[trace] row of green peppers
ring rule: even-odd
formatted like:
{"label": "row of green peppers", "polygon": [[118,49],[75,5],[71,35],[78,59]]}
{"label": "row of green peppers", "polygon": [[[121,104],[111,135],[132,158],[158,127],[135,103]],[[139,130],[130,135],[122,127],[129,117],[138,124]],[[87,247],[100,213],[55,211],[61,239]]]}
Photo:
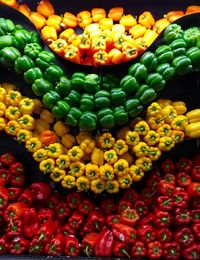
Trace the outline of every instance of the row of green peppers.
{"label": "row of green peppers", "polygon": [[39,38],[36,32],[30,32],[26,30],[20,25],[14,25],[12,21],[8,19],[0,18],[0,63],[5,66],[14,69],[16,73],[22,74],[26,82],[32,85],[32,89],[36,96],[41,97],[44,105],[51,110],[54,115],[57,119],[64,119],[68,125],[77,126],[85,130],[94,130],[99,126],[108,129],[118,125],[125,125],[129,119],[138,116],[143,110],[145,105],[151,102],[157,97],[157,93],[165,87],[167,81],[172,79],[175,74],[182,75],[200,69],[200,31],[198,27],[193,27],[183,31],[181,27],[176,24],[172,24],[167,27],[164,32],[164,44],[158,46],[155,52],[145,52],[141,57],[139,62],[135,63],[130,67],[126,76],[121,79],[110,74],[105,75],[101,77],[96,74],[85,74],[81,72],[75,72],[70,79],[65,76],[62,68],[55,64],[55,57],[52,52],[44,51],[39,42]]}

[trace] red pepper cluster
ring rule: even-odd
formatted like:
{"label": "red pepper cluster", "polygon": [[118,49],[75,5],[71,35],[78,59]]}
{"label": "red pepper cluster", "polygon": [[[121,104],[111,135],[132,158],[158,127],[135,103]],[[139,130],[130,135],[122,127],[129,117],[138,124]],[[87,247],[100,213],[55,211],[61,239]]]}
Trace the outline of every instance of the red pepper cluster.
{"label": "red pepper cluster", "polygon": [[[0,255],[7,253],[14,255],[19,255],[23,254],[56,256],[60,255],[73,256],[85,255],[99,257],[131,257],[135,259],[146,257],[153,259],[200,259],[200,155],[196,155],[192,159],[181,158],[175,163],[169,159],[165,160],[161,165],[148,174],[142,190],[138,192],[131,188],[122,193],[120,200],[112,197],[100,198],[98,203],[84,193],[71,192],[65,195],[59,193],[52,189],[48,183],[42,182],[37,182],[24,186],[24,168],[22,163],[17,162],[10,152],[0,156]],[[18,175],[23,180],[20,184],[16,179]]]}

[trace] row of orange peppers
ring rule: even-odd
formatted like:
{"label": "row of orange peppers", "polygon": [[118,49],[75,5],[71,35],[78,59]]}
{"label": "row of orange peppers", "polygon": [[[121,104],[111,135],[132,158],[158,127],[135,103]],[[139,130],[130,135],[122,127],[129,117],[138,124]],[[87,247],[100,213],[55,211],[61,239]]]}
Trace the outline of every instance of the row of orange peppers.
{"label": "row of orange peppers", "polygon": [[[134,59],[148,48],[157,37],[160,32],[166,28],[168,24],[185,15],[197,12],[200,12],[200,6],[194,5],[188,6],[185,12],[181,10],[173,11],[168,12],[164,17],[156,21],[150,11],[143,12],[137,19],[133,15],[129,14],[125,15],[123,7],[115,7],[110,9],[106,15],[106,9],[100,8],[94,8],[90,11],[86,10],[80,12],[76,15],[66,11],[63,15],[56,15],[55,10],[52,4],[49,0],[43,0],[38,3],[36,12],[32,12],[26,4],[17,4],[17,0],[0,0],[1,3],[11,6],[17,9],[29,18],[41,32],[43,38],[50,46],[54,52],[66,59],[76,63],[87,65],[104,65],[119,64]],[[82,34],[76,34],[77,28],[82,28]]]}

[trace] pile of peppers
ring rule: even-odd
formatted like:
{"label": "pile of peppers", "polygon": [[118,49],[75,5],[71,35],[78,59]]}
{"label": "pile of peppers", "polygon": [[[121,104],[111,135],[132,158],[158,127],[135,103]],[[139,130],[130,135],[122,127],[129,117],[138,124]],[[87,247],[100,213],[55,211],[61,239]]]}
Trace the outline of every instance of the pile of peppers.
{"label": "pile of peppers", "polygon": [[183,31],[179,25],[175,24],[171,24],[165,29],[164,36],[164,43],[156,48],[155,52],[145,52],[137,63],[131,65],[126,76],[121,79],[112,75],[106,75],[100,76],[93,73],[85,75],[83,72],[75,72],[69,80],[65,75],[62,68],[55,64],[55,56],[50,52],[44,51],[39,44],[39,38],[35,32],[29,32],[20,25],[14,25],[11,20],[0,18],[0,63],[4,66],[11,68],[17,73],[22,75],[27,83],[32,85],[32,89],[36,96],[40,97],[47,108],[51,110],[53,115],[58,119],[63,119],[70,126],[77,126],[83,130],[91,131],[100,128],[107,129],[127,124],[130,118],[134,118],[142,113],[145,105],[149,103],[157,97],[157,93],[165,87],[168,81],[172,79],[175,75],[182,75],[199,69],[200,59],[200,32],[198,27],[193,27]]}
{"label": "pile of peppers", "polygon": [[21,162],[16,159],[11,153],[0,154],[0,256],[8,253],[15,255],[40,255],[57,256],[61,255],[78,257],[79,256],[98,257],[141,258],[174,260],[183,259],[191,260],[200,258],[200,250],[199,246],[200,238],[200,154],[196,154],[192,158],[182,157],[175,161],[169,158],[163,161],[151,171],[145,180],[143,189],[139,192],[132,187],[120,194],[118,198],[112,196],[92,198],[87,193],[73,192],[62,195],[53,189],[47,182],[35,182],[25,186],[26,170]]}

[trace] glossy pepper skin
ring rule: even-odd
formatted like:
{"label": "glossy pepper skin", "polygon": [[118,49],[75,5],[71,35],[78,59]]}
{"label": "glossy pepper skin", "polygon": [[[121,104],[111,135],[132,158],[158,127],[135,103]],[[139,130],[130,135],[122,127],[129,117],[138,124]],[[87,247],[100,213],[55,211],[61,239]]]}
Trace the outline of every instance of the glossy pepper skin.
{"label": "glossy pepper skin", "polygon": [[64,254],[68,256],[78,256],[80,251],[79,243],[77,238],[75,236],[71,235],[67,235],[65,236],[64,249]]}
{"label": "glossy pepper skin", "polygon": [[33,195],[33,200],[36,201],[46,201],[50,194],[51,190],[51,188],[49,184],[44,182],[34,182],[36,183],[32,183],[30,187],[31,191]]}
{"label": "glossy pepper skin", "polygon": [[124,242],[129,244],[130,242],[130,244],[135,242],[136,238],[136,230],[133,228],[123,224],[119,223],[114,223],[112,226],[112,230],[114,237],[119,239]]}
{"label": "glossy pepper skin", "polygon": [[113,249],[113,253],[115,257],[130,257],[128,253],[129,249],[129,248],[128,244],[125,243],[119,240],[115,240],[114,243]]}
{"label": "glossy pepper skin", "polygon": [[131,250],[131,257],[136,258],[140,258],[145,257],[147,252],[143,242],[142,242],[139,240],[137,240]]}
{"label": "glossy pepper skin", "polygon": [[6,153],[2,155],[1,154],[0,160],[4,165],[8,166],[12,164],[13,162],[14,164],[15,159],[13,155],[10,153]]}
{"label": "glossy pepper skin", "polygon": [[43,76],[42,70],[41,69],[37,67],[33,67],[33,68],[28,69],[24,74],[23,76],[25,80],[28,84],[32,84],[38,79],[42,78]]}
{"label": "glossy pepper skin", "polygon": [[121,79],[120,84],[121,89],[128,95],[130,95],[137,91],[138,87],[139,89],[139,84],[137,82],[136,78],[130,75],[127,75]]}
{"label": "glossy pepper skin", "polygon": [[69,93],[71,89],[72,85],[71,81],[65,76],[61,76],[55,86],[55,90],[60,96],[64,98]]}
{"label": "glossy pepper skin", "polygon": [[84,88],[86,92],[94,94],[98,91],[100,90],[100,84],[99,86],[100,80],[100,79],[98,75],[96,74],[88,74],[85,76],[84,83]]}
{"label": "glossy pepper skin", "polygon": [[23,225],[22,220],[16,220],[14,221],[9,223],[6,230],[6,234],[7,234],[9,238],[11,238],[22,235],[23,233],[23,227],[22,229]]}
{"label": "glossy pepper skin", "polygon": [[113,232],[106,228],[99,233],[97,238],[94,250],[96,258],[97,257],[111,257],[114,243],[114,238],[112,233]]}
{"label": "glossy pepper skin", "polygon": [[180,228],[176,231],[175,230],[174,237],[175,241],[182,247],[186,247],[191,246],[194,241],[194,236],[191,231],[188,227],[184,227],[184,226]]}
{"label": "glossy pepper skin", "polygon": [[8,252],[9,246],[8,237],[5,235],[4,235],[0,237],[0,255],[6,254]]}
{"label": "glossy pepper skin", "polygon": [[32,89],[35,95],[40,97],[44,95],[46,93],[52,90],[53,90],[53,88],[52,84],[43,78],[39,78],[37,79],[36,79],[32,85]]}
{"label": "glossy pepper skin", "polygon": [[23,217],[23,231],[26,238],[33,238],[31,237],[35,236],[39,229],[39,221],[38,216],[35,209],[33,208],[29,208],[25,210]]}
{"label": "glossy pepper skin", "polygon": [[98,210],[95,210],[91,211],[89,215],[88,214],[88,218],[87,220],[91,228],[95,231],[100,231],[103,226],[105,222],[105,217],[102,211],[97,209]]}
{"label": "glossy pepper skin", "polygon": [[160,259],[162,255],[162,245],[159,241],[156,241],[148,243],[147,250],[147,255],[152,259]]}
{"label": "glossy pepper skin", "polygon": [[137,231],[138,236],[140,240],[144,243],[152,242],[155,241],[156,237],[156,235],[155,230],[151,227],[153,226],[147,225],[145,225],[144,228],[139,228]]}
{"label": "glossy pepper skin", "polygon": [[62,76],[63,76],[64,73],[61,67],[57,65],[51,65],[45,70],[44,77],[45,79],[50,82],[54,84],[55,83],[58,81],[60,80],[58,79]]}
{"label": "glossy pepper skin", "polygon": [[95,129],[96,129],[97,118],[95,114],[92,112],[85,111],[81,116],[79,122],[79,126],[80,128],[85,130],[87,131],[91,131]]}
{"label": "glossy pepper skin", "polygon": [[188,185],[187,190],[188,194],[193,197],[197,196],[195,197],[200,197],[200,184],[197,182],[192,182]]}
{"label": "glossy pepper skin", "polygon": [[35,236],[35,237],[37,240],[43,242],[41,243],[45,243],[49,241],[50,241],[51,237],[54,233],[56,229],[56,223],[50,220],[47,221],[40,227]]}
{"label": "glossy pepper skin", "polygon": [[157,196],[156,203],[157,205],[160,210],[165,211],[171,211],[173,207],[173,202],[172,198],[171,198],[167,196],[159,196],[158,198]]}
{"label": "glossy pepper skin", "polygon": [[19,236],[19,238],[16,242],[16,240],[14,237],[10,244],[9,248],[9,252],[14,255],[20,255],[26,252],[28,249],[30,241],[28,240],[27,240],[21,236]]}
{"label": "glossy pepper skin", "polygon": [[15,72],[21,74],[34,67],[35,65],[33,60],[29,57],[25,55],[24,55],[20,57],[15,61],[15,63],[14,68]]}
{"label": "glossy pepper skin", "polygon": [[169,228],[162,228],[160,229],[159,229],[157,233],[157,237],[158,241],[161,241],[162,243],[169,242],[172,240],[172,233]]}
{"label": "glossy pepper skin", "polygon": [[9,205],[5,211],[4,216],[4,218],[6,222],[10,222],[10,220],[15,221],[13,220],[20,219],[22,217],[24,213],[27,208],[25,204],[21,202],[17,202],[13,203],[9,204]]}
{"label": "glossy pepper skin", "polygon": [[180,25],[176,24],[171,24],[165,29],[164,34],[164,42],[167,44],[169,44],[174,41],[174,40],[183,38],[183,31]]}
{"label": "glossy pepper skin", "polygon": [[189,260],[198,259],[200,256],[200,252],[198,243],[193,243],[193,244],[185,249],[182,250],[182,254],[184,258]]}
{"label": "glossy pepper skin", "polygon": [[180,246],[177,242],[173,241],[169,242],[164,243],[163,248],[163,254],[165,258],[165,259],[170,260],[178,260],[180,256]]}
{"label": "glossy pepper skin", "polygon": [[54,256],[58,256],[62,254],[63,253],[64,243],[64,235],[61,233],[59,233],[53,237],[45,246],[45,252],[47,255]]}
{"label": "glossy pepper skin", "polygon": [[59,101],[61,97],[60,96],[56,91],[50,90],[52,91],[47,92],[43,97],[42,103],[43,103],[46,108],[51,109],[52,109],[55,104]]}
{"label": "glossy pepper skin", "polygon": [[138,216],[137,212],[133,209],[128,208],[126,209],[121,212],[121,216],[120,221],[121,223],[132,227],[133,226],[134,226],[139,219],[139,214]]}
{"label": "glossy pepper skin", "polygon": [[36,59],[36,63],[39,68],[45,70],[55,61],[55,57],[53,53],[47,51],[43,51],[39,53]]}
{"label": "glossy pepper skin", "polygon": [[9,67],[13,67],[15,62],[21,55],[19,51],[15,47],[9,46],[11,47],[6,47],[1,50],[1,53],[0,64],[1,62],[4,66]]}
{"label": "glossy pepper skin", "polygon": [[89,257],[94,256],[94,249],[96,244],[97,238],[99,234],[97,233],[91,233],[87,235],[82,239],[81,248],[82,252],[86,254]]}

